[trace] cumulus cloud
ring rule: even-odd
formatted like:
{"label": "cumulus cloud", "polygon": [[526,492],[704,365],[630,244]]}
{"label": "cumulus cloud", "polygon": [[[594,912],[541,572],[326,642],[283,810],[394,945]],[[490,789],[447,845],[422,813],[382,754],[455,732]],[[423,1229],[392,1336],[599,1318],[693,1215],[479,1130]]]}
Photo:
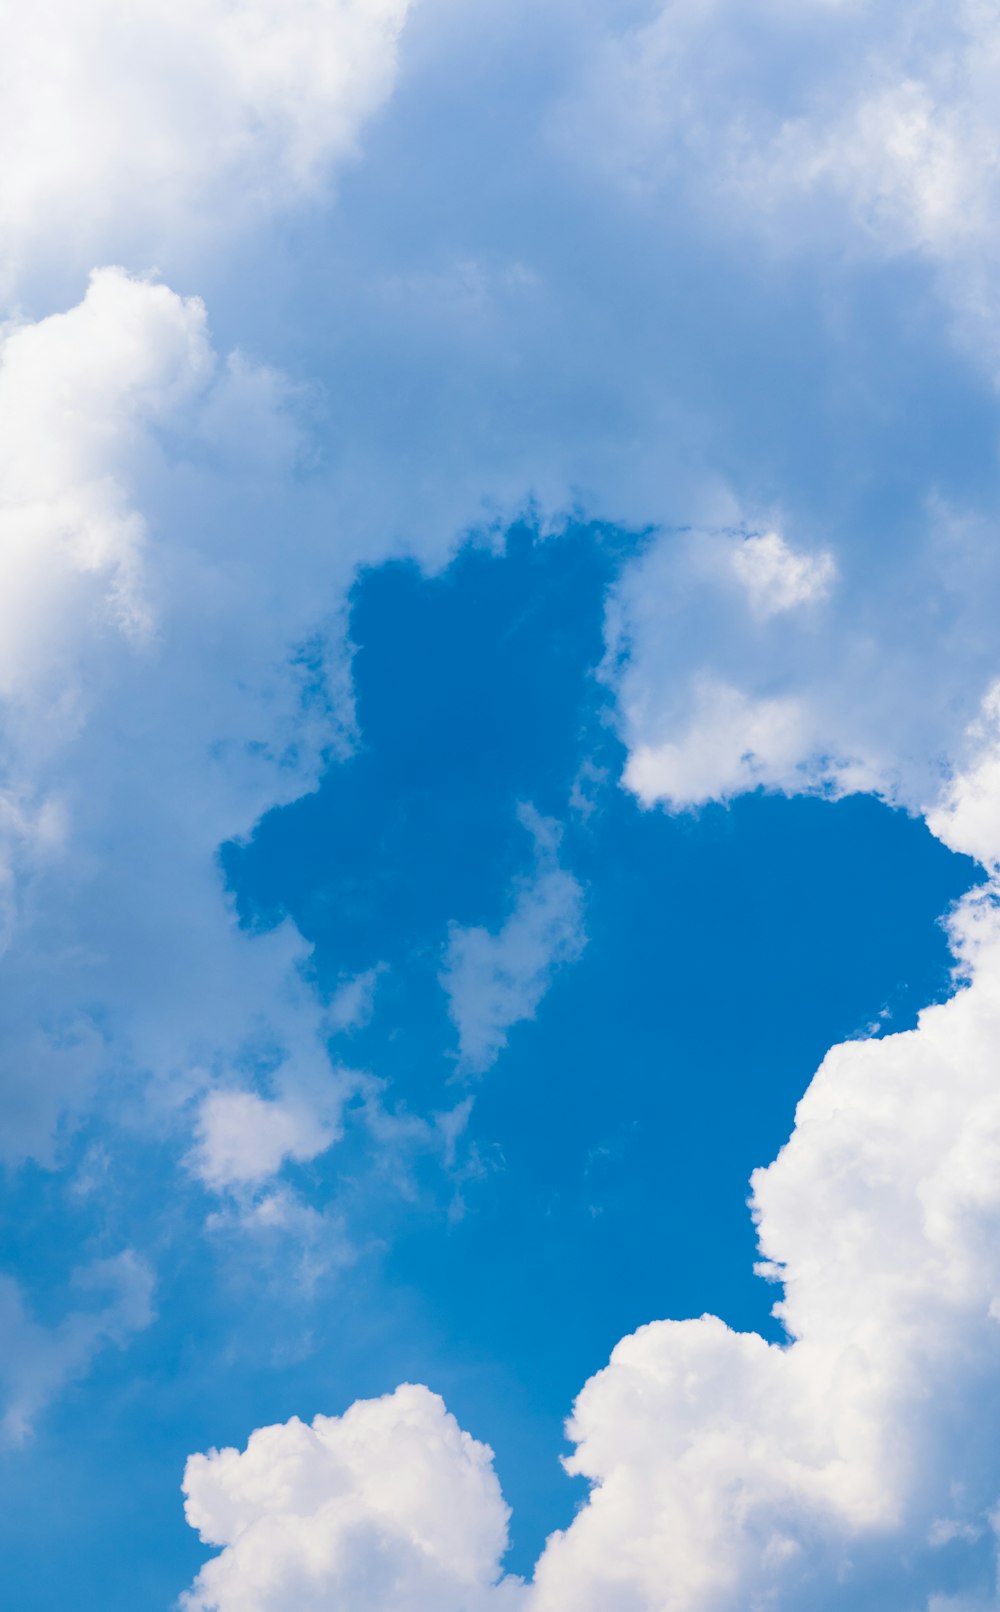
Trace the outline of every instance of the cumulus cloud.
{"label": "cumulus cloud", "polygon": [[804,716],[799,702],[792,698],[752,700],[734,686],[702,679],[695,687],[688,728],[676,737],[656,745],[637,743],[630,753],[624,774],[624,782],[646,806],[661,802],[676,810],[752,790],[759,783],[791,777],[803,753]]}
{"label": "cumulus cloud", "polygon": [[406,16],[407,0],[249,0],[235,6],[223,0],[145,0],[124,10],[113,0],[98,0],[84,11],[66,0],[43,0],[28,13],[8,2],[0,10],[0,138],[10,157],[0,178],[0,289],[8,291],[56,255],[79,271],[112,254],[144,267],[196,239],[202,241],[315,190],[334,161],[352,154],[360,126],[391,89],[397,36]]}
{"label": "cumulus cloud", "polygon": [[191,1612],[284,1612],[291,1606],[310,1612],[335,1605],[345,1612],[472,1612],[494,1606],[513,1607],[519,1586],[514,1580],[495,1589],[507,1540],[507,1511],[492,1466],[492,1451],[461,1431],[438,1397],[420,1386],[405,1386],[381,1399],[355,1403],[341,1418],[317,1416],[310,1426],[298,1420],[255,1431],[243,1453],[231,1448],[190,1457],[185,1473],[186,1515],[206,1543],[222,1548],[181,1602]]}
{"label": "cumulus cloud", "polygon": [[[460,83],[463,138],[412,115],[394,131],[421,220],[419,262],[407,256],[400,183],[352,219],[357,262],[322,308],[348,372],[329,403],[338,463],[321,499],[300,473],[291,389],[271,369],[215,356],[200,303],[111,269],[67,315],[5,326],[0,377],[4,622],[0,860],[9,982],[0,1010],[7,1152],[53,1160],[60,1122],[108,1092],[144,1092],[140,1125],[198,1141],[187,1157],[209,1186],[242,1189],[329,1144],[354,1077],[331,1064],[325,1039],[337,1026],[304,978],[308,949],[288,923],[263,936],[240,932],[220,890],[216,846],[313,784],[338,739],[337,691],[314,670],[335,660],[336,610],[356,565],[409,545],[438,560],[470,524],[501,521],[532,499],[549,516],[572,507],[662,530],[626,572],[609,608],[609,664],[636,793],[676,808],[750,788],[872,790],[930,814],[941,837],[995,863],[993,708],[968,727],[995,676],[998,559],[989,500],[947,504],[923,442],[884,468],[864,433],[930,390],[875,354],[843,385],[827,330],[867,310],[855,265],[905,255],[932,266],[945,300],[994,358],[997,21],[987,7],[676,3],[642,14],[578,5],[485,8],[481,28],[454,30],[442,5],[423,36],[424,96]],[[505,1513],[486,1456],[419,1390],[308,1430],[296,1425],[192,1464],[191,1519],[223,1552],[200,1576],[192,1607],[347,1605],[440,1612],[526,1596],[547,1612],[742,1612],[746,1606],[884,1606],[887,1577],[917,1604],[995,1598],[984,1550],[999,1482],[982,1407],[995,1398],[997,923],[992,894],[965,904],[952,929],[969,984],[909,1035],[834,1049],[802,1102],[792,1142],[753,1187],[764,1261],[783,1286],[788,1348],[733,1334],[720,1320],[657,1322],[624,1342],[577,1402],[574,1467],[594,1483],[589,1505],[545,1550],[532,1591],[498,1579]],[[6,281],[43,299],[54,267],[116,256],[145,263],[311,191],[389,87],[401,4],[41,9],[7,17],[0,118],[18,155],[0,179]],[[579,889],[538,824],[537,866],[500,929],[453,930],[444,977],[466,1067],[485,1067],[582,943]],[[755,421],[775,392],[766,341],[748,349],[765,374],[741,392],[749,341],[766,253],[839,272],[838,294],[790,332],[780,284],[780,346],[807,348],[809,367],[778,433]],[[49,1374],[12,1392],[16,1424],[125,1325],[114,1310],[46,1342],[7,1288],[11,1322]],[[832,429],[857,472],[836,508],[799,467],[810,454],[789,419],[816,394],[812,431]],[[526,16],[559,72],[548,80],[493,44]],[[256,1198],[250,1214],[277,1226],[302,1215],[278,1190]],[[913,490],[896,531],[882,531],[885,487]],[[791,519],[773,532],[759,513],[787,483]],[[475,208],[451,162],[473,139]],[[545,138],[520,148],[500,114]]]}
{"label": "cumulus cloud", "polygon": [[[952,921],[953,944],[970,981],[950,1002],[924,1010],[914,1032],[834,1047],[798,1107],[794,1135],[772,1166],[755,1174],[752,1201],[766,1273],[785,1287],[778,1311],[792,1340],[785,1348],[733,1333],[715,1318],[654,1324],[625,1340],[580,1397],[570,1426],[578,1447],[570,1466],[596,1484],[590,1502],[567,1532],[551,1540],[538,1572],[540,1606],[730,1608],[750,1604],[837,1607],[920,1603],[952,1578],[972,1591],[989,1583],[993,1568],[977,1543],[989,1533],[1000,1475],[981,1414],[997,1393],[997,1104],[992,1079],[999,1030],[1000,934],[995,892],[989,888],[968,899]],[[945,1542],[955,1551],[947,1564],[932,1559]]]}
{"label": "cumulus cloud", "polygon": [[[964,767],[981,702],[995,678],[991,619],[1000,586],[983,519],[963,520],[932,502],[921,514],[910,554],[873,571],[859,550],[840,550],[834,590],[833,559],[824,552],[795,554],[804,571],[778,560],[782,581],[772,569],[777,553],[746,548],[763,540],[710,530],[665,531],[625,569],[608,603],[606,676],[615,692],[620,730],[627,747],[626,781],[644,803],[680,809],[757,787],[838,795],[865,789],[916,812],[934,811],[948,775]],[[786,588],[801,597],[773,609]],[[757,588],[771,592],[771,607],[763,606]]]}
{"label": "cumulus cloud", "polygon": [[[203,306],[162,286],[107,269],[95,274],[84,301],[65,314],[8,327],[0,347],[0,517],[4,534],[0,692],[2,833],[8,985],[1,1011],[6,1156],[50,1158],[60,1120],[99,1099],[111,1079],[145,1086],[156,1124],[183,1128],[185,1107],[219,1088],[201,1115],[199,1165],[213,1184],[257,1175],[262,1158],[306,1157],[335,1135],[337,1104],[351,1082],[329,1064],[322,1005],[301,974],[308,950],[289,924],[258,938],[240,932],[223,899],[215,857],[222,839],[249,831],[263,807],[307,788],[343,733],[336,680],[324,682],[323,652],[340,634],[334,620],[316,621],[316,576],[328,576],[333,617],[343,572],[333,554],[307,584],[308,563],[293,580],[280,558],[265,511],[272,488],[288,484],[298,441],[281,380],[238,359],[223,364],[213,351]],[[313,644],[308,663],[293,653],[306,638]]]}
{"label": "cumulus cloud", "polygon": [[10,702],[31,693],[63,671],[52,700],[58,706],[80,644],[116,630],[134,639],[147,635],[152,624],[140,577],[146,525],[129,498],[128,478],[149,427],[176,420],[208,384],[214,361],[208,340],[204,307],[195,299],[180,299],[165,286],[131,280],[115,269],[94,272],[85,299],[75,308],[37,323],[9,324],[0,339],[0,518],[3,536],[0,582],[0,698]]}
{"label": "cumulus cloud", "polygon": [[481,926],[451,925],[441,980],[449,1000],[449,1010],[459,1036],[459,1066],[479,1073],[490,1066],[507,1043],[507,1031],[516,1023],[533,1018],[557,967],[575,960],[584,948],[583,893],[577,880],[558,864],[559,825],[525,806],[518,815],[534,839],[536,865],[532,875],[518,881],[512,910],[496,934]]}
{"label": "cumulus cloud", "polygon": [[153,1275],[147,1263],[131,1249],[116,1256],[91,1262],[76,1272],[73,1281],[74,1294],[84,1302],[51,1328],[32,1317],[21,1285],[11,1277],[0,1275],[0,1325],[5,1343],[0,1368],[0,1427],[4,1441],[17,1444],[29,1437],[39,1414],[64,1385],[85,1375],[95,1355],[110,1343],[122,1347],[132,1335],[152,1322]]}

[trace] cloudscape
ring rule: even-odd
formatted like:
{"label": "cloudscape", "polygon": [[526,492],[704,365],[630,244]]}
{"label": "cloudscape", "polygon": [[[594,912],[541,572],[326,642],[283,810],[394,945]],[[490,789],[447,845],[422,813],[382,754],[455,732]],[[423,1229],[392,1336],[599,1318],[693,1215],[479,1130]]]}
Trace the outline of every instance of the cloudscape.
{"label": "cloudscape", "polygon": [[0,1531],[4,1606],[44,1612],[999,1612],[1000,1589],[1000,11],[979,0],[90,0],[0,1],[0,1160]]}

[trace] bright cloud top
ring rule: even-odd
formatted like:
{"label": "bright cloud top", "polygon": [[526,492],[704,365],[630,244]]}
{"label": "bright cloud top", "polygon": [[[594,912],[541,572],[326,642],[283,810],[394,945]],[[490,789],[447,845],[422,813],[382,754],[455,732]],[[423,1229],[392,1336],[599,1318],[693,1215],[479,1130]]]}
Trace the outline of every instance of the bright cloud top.
{"label": "bright cloud top", "polygon": [[185,1474],[186,1514],[205,1541],[225,1548],[203,1571],[182,1604],[192,1612],[283,1612],[291,1606],[310,1612],[335,1604],[346,1612],[370,1612],[390,1607],[402,1612],[472,1612],[510,1603],[506,1590],[491,1593],[507,1541],[507,1513],[492,1466],[492,1451],[462,1432],[439,1398],[420,1386],[404,1386],[382,1399],[357,1403],[341,1418],[318,1416],[310,1427],[297,1420],[255,1432],[244,1452],[228,1449],[190,1458]]}
{"label": "bright cloud top", "polygon": [[225,222],[234,226],[316,188],[334,160],[351,155],[362,120],[383,100],[392,85],[396,39],[407,12],[407,0],[246,0],[242,3],[150,0],[126,10],[112,0],[81,8],[63,0],[46,0],[28,13],[9,3],[0,9],[4,46],[0,68],[0,131],[8,156],[0,182],[0,287],[7,289],[54,252],[85,269],[95,256],[126,256],[143,268],[192,239],[204,245]]}

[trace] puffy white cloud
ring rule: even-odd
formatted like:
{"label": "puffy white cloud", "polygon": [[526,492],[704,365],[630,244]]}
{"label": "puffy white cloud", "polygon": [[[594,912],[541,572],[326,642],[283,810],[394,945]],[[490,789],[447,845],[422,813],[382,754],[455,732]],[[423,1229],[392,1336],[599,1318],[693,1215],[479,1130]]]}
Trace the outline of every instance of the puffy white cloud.
{"label": "puffy white cloud", "polygon": [[[946,778],[967,766],[983,697],[996,679],[992,621],[1000,583],[984,517],[964,520],[932,501],[920,515],[910,549],[874,569],[860,549],[845,546],[838,554],[836,589],[827,553],[786,548],[806,569],[770,579],[771,559],[758,571],[760,552],[744,558],[757,537],[733,538],[729,530],[664,531],[626,568],[608,603],[605,675],[615,692],[620,730],[627,747],[626,781],[646,806],[658,801],[675,810],[756,787],[837,795],[865,789],[921,814],[938,808]],[[786,585],[804,596],[783,609],[764,608],[754,594],[757,585],[780,593]],[[756,572],[752,589],[739,572],[747,564]]]}
{"label": "puffy white cloud", "polygon": [[43,0],[29,12],[7,0],[0,8],[0,141],[8,155],[0,180],[0,290],[20,282],[28,270],[69,259],[77,272],[111,255],[143,268],[177,252],[315,190],[333,161],[352,154],[361,124],[386,96],[393,80],[396,41],[409,0],[172,0],[143,0],[124,9],[116,0],[96,0],[84,10],[67,0]]}
{"label": "puffy white cloud", "polygon": [[325,1123],[314,1107],[265,1099],[251,1091],[222,1089],[210,1092],[198,1108],[197,1143],[190,1160],[194,1169],[208,1185],[218,1187],[264,1180],[278,1172],[286,1159],[305,1161],[328,1148],[340,1131],[336,1120]]}
{"label": "puffy white cloud", "polygon": [[[0,1428],[4,1440],[19,1444],[31,1435],[35,1419],[54,1395],[69,1382],[85,1375],[95,1354],[110,1343],[122,1347],[132,1334],[147,1327],[152,1320],[153,1275],[145,1261],[129,1249],[116,1256],[94,1261],[78,1270],[73,1277],[74,1294],[84,1302],[49,1328],[31,1316],[21,1287],[12,1277],[0,1275],[0,1325],[4,1341],[0,1372]],[[88,1295],[104,1303],[87,1305]]]}
{"label": "puffy white cloud", "polygon": [[481,926],[451,925],[441,980],[449,1000],[449,1011],[459,1033],[459,1059],[461,1067],[478,1072],[489,1067],[506,1044],[506,1034],[511,1025],[533,1017],[556,968],[579,957],[585,944],[582,889],[574,877],[558,865],[559,825],[541,817],[532,808],[522,807],[519,816],[534,839],[536,865],[532,875],[517,882],[512,910],[496,934]]}
{"label": "puffy white cloud", "polygon": [[355,1403],[341,1418],[317,1416],[310,1426],[298,1420],[256,1431],[242,1453],[232,1448],[190,1457],[184,1479],[187,1518],[206,1543],[221,1547],[181,1603],[192,1612],[284,1612],[292,1606],[307,1612],[335,1605],[344,1612],[468,1612],[517,1604],[519,1582],[510,1580],[494,1591],[507,1541],[507,1513],[492,1466],[492,1451],[461,1431],[438,1397],[420,1386],[403,1386],[382,1399]]}
{"label": "puffy white cloud", "polygon": [[654,745],[638,743],[631,752],[624,773],[624,782],[646,806],[661,802],[677,810],[752,790],[758,782],[771,783],[792,776],[805,748],[806,721],[800,703],[791,698],[752,700],[735,687],[705,679],[696,684],[688,729],[676,738]]}
{"label": "puffy white cloud", "polygon": [[129,279],[114,268],[94,272],[86,297],[76,308],[34,324],[8,324],[0,341],[0,566],[0,698],[8,701],[34,694],[54,676],[61,679],[52,693],[57,704],[80,645],[115,630],[137,639],[149,634],[151,623],[141,573],[146,524],[128,496],[134,461],[151,426],[175,421],[208,385],[214,364],[201,303],[179,298],[166,287]]}
{"label": "puffy white cloud", "polygon": [[570,1465],[598,1486],[568,1532],[551,1540],[538,1572],[540,1606],[722,1608],[754,1605],[866,1607],[888,1593],[894,1604],[921,1605],[957,1561],[936,1570],[932,1554],[948,1542],[958,1553],[957,1581],[974,1590],[985,1563],[972,1547],[989,1531],[1000,1475],[983,1412],[1000,1387],[997,1329],[1000,1134],[993,1074],[1000,1037],[1000,921],[994,891],[967,899],[953,920],[953,939],[971,982],[946,1004],[925,1009],[914,1032],[834,1047],[798,1107],[794,1134],[773,1165],[755,1174],[752,1204],[767,1272],[785,1286],[779,1312],[792,1339],[786,1348],[732,1333],[716,1319],[655,1323],[619,1344],[608,1367],[584,1388],[570,1425],[579,1447]]}
{"label": "puffy white cloud", "polygon": [[[562,111],[509,97],[524,128],[572,131],[560,154],[585,169],[589,228],[580,227],[552,147],[519,151],[503,134],[473,164],[476,210],[446,162],[417,214],[447,220],[417,270],[376,219],[353,280],[340,268],[342,343],[356,363],[338,401],[337,472],[320,518],[297,472],[287,386],[268,370],[214,359],[200,304],[110,270],[69,315],[6,330],[0,396],[13,447],[1,462],[10,653],[0,650],[5,768],[0,799],[9,971],[0,1017],[8,1151],[50,1156],[59,1117],[92,1101],[95,1085],[144,1096],[139,1123],[200,1137],[192,1160],[210,1185],[243,1187],[328,1143],[353,1077],[329,1064],[327,1018],[302,975],[307,950],[290,925],[257,937],[238,931],[212,861],[218,844],[313,783],[337,732],[330,688],[309,705],[312,676],[288,647],[336,636],[335,611],[358,558],[377,560],[402,541],[439,558],[466,524],[519,509],[533,490],[546,512],[570,506],[643,523],[696,519],[711,530],[663,534],[628,572],[613,602],[611,644],[629,651],[614,673],[636,792],[676,807],[749,787],[867,789],[944,813],[938,832],[994,861],[993,750],[963,732],[995,668],[997,564],[991,517],[949,513],[919,465],[892,464],[924,502],[901,543],[841,505],[835,539],[808,487],[780,537],[731,537],[744,505],[751,534],[775,469],[747,422],[766,384],[734,425],[722,407],[748,360],[711,365],[718,315],[680,285],[703,280],[705,241],[683,256],[683,209],[702,209],[710,250],[741,245],[718,305],[754,286],[745,241],[838,261],[912,251],[940,266],[949,301],[992,328],[997,25],[989,9],[724,3],[665,6],[636,32],[599,5],[573,6]],[[576,1407],[577,1466],[596,1483],[589,1505],[544,1554],[532,1596],[546,1612],[885,1604],[885,1576],[919,1558],[924,1603],[936,1552],[968,1550],[988,1531],[998,1483],[981,1406],[994,1394],[996,914],[985,900],[967,905],[957,926],[973,983],[909,1035],[834,1050],[802,1103],[793,1142],[754,1187],[765,1257],[783,1276],[792,1346],[782,1351],[709,1320],[657,1323],[624,1343]],[[20,151],[0,181],[10,283],[36,263],[167,252],[310,189],[388,86],[399,6],[188,7],[7,12],[10,147]],[[485,1457],[420,1397],[417,1411],[359,1416],[361,1453],[345,1454],[347,1436],[296,1428],[193,1468],[192,1518],[224,1552],[204,1573],[192,1606],[266,1606],[469,1607],[523,1592],[495,1586],[504,1512]],[[446,975],[464,1060],[482,1067],[580,943],[579,888],[543,851],[501,931],[454,931]],[[820,341],[808,384],[826,392],[861,481],[874,472],[851,433]],[[425,178],[441,149],[405,123],[396,141]],[[281,1191],[256,1199],[250,1218],[283,1225],[303,1211]],[[226,1510],[234,1471],[251,1478],[252,1502]],[[273,1490],[285,1437],[293,1447],[289,1495]],[[887,381],[878,359],[850,395],[880,394]],[[605,214],[593,168],[603,165],[619,193]],[[457,55],[437,61],[475,107]],[[500,7],[473,34],[490,52]],[[709,470],[734,463],[732,495]],[[489,217],[478,236],[461,209]]]}

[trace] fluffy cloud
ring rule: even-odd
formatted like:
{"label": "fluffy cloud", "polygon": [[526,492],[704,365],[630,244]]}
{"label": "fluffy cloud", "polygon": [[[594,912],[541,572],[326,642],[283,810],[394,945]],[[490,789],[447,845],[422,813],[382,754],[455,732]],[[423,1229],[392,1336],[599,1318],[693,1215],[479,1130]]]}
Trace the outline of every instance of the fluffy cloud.
{"label": "fluffy cloud", "polygon": [[492,1451],[462,1432],[439,1398],[420,1386],[404,1386],[382,1399],[355,1403],[342,1418],[319,1416],[308,1426],[297,1419],[253,1433],[244,1452],[228,1449],[191,1457],[185,1472],[186,1514],[205,1542],[222,1548],[181,1603],[192,1612],[284,1612],[291,1606],[311,1612],[335,1605],[345,1612],[472,1612],[497,1606],[514,1608],[519,1585],[509,1581],[494,1591],[507,1541],[507,1513],[492,1466]]}
{"label": "fluffy cloud", "polygon": [[[321,672],[325,625],[316,618],[314,580],[325,573],[334,603],[343,572],[336,554],[291,576],[274,545],[267,498],[290,477],[298,445],[281,380],[238,359],[223,365],[213,352],[201,303],[106,269],[94,275],[85,300],[66,314],[8,328],[0,352],[0,519],[4,535],[0,717],[8,982],[1,1014],[6,1155],[50,1157],[60,1119],[99,1099],[111,1081],[145,1085],[157,1124],[184,1130],[184,1108],[218,1087],[201,1116],[198,1166],[212,1183],[244,1180],[328,1146],[349,1078],[330,1067],[322,1006],[300,974],[307,950],[289,925],[257,940],[240,933],[224,902],[214,858],[221,839],[248,831],[263,808],[307,788],[341,733],[337,693]],[[311,639],[310,659],[296,659],[289,646]],[[302,559],[311,540],[303,520]]]}
{"label": "fluffy cloud", "polygon": [[798,1107],[794,1135],[772,1166],[755,1174],[752,1201],[766,1273],[785,1287],[778,1310],[792,1341],[784,1348],[732,1333],[715,1319],[656,1323],[625,1340],[580,1397],[570,1426],[579,1447],[570,1465],[596,1484],[590,1503],[566,1533],[551,1540],[538,1572],[540,1606],[713,1608],[762,1605],[845,1607],[886,1604],[923,1606],[929,1591],[955,1581],[973,1591],[991,1582],[989,1538],[1000,1475],[982,1409],[997,1396],[1000,1192],[998,1111],[992,1073],[1000,1037],[1000,927],[994,891],[970,897],[953,919],[953,942],[970,981],[949,1003],[925,1010],[914,1032],[833,1048]]}
{"label": "fluffy cloud", "polygon": [[0,341],[0,518],[3,536],[0,582],[0,698],[9,703],[25,699],[54,678],[53,706],[63,699],[82,640],[89,644],[116,630],[135,640],[148,635],[151,625],[141,577],[145,521],[129,499],[128,481],[149,428],[175,422],[208,385],[214,361],[208,341],[204,308],[197,300],[177,298],[167,287],[131,280],[114,269],[94,272],[86,297],[75,309],[34,324],[9,324]]}
{"label": "fluffy cloud", "polygon": [[791,549],[778,532],[772,530],[761,534],[749,534],[734,546],[732,557],[733,570],[745,589],[752,606],[758,615],[767,617],[822,599],[827,595],[836,573],[832,556],[825,552],[815,555],[800,554]]}
{"label": "fluffy cloud", "polygon": [[27,14],[9,2],[0,7],[0,138],[9,156],[0,179],[0,289],[6,290],[55,257],[79,271],[112,254],[143,265],[176,254],[189,241],[205,243],[221,231],[314,190],[334,160],[352,153],[360,125],[392,87],[396,39],[407,12],[407,0],[244,0],[235,5],[225,0],[146,0],[125,10],[114,0],[99,0],[84,11],[65,0],[44,0]]}
{"label": "fluffy cloud", "polygon": [[[152,1320],[153,1276],[146,1262],[129,1249],[114,1257],[95,1261],[77,1271],[72,1282],[76,1297],[83,1300],[81,1307],[71,1310],[54,1327],[46,1327],[31,1316],[21,1286],[10,1277],[0,1275],[0,1321],[5,1342],[0,1371],[2,1391],[0,1431],[4,1440],[19,1444],[30,1435],[35,1418],[53,1396],[67,1383],[85,1375],[95,1354],[108,1344],[123,1346],[132,1334],[145,1328]],[[87,1306],[88,1296],[105,1302]]]}
{"label": "fluffy cloud", "polygon": [[586,941],[583,926],[583,893],[576,879],[558,864],[559,827],[553,821],[541,818],[532,808],[522,808],[519,817],[534,839],[536,863],[533,875],[518,882],[512,911],[496,934],[480,926],[451,926],[441,980],[449,999],[449,1011],[458,1031],[460,1066],[476,1072],[488,1068],[506,1044],[506,1033],[512,1025],[533,1017],[556,968],[579,957]]}
{"label": "fluffy cloud", "polygon": [[[989,8],[696,3],[647,9],[637,29],[601,5],[486,8],[475,31],[432,7],[416,88],[463,123],[401,122],[369,214],[359,203],[346,237],[357,266],[303,282],[334,333],[309,332],[344,359],[329,405],[337,471],[319,494],[300,473],[289,387],[247,360],[217,361],[199,303],[107,270],[69,314],[5,329],[0,398],[10,449],[0,448],[4,536],[0,840],[9,980],[0,1013],[7,1150],[53,1159],[60,1122],[105,1092],[145,1094],[132,1123],[198,1143],[186,1156],[212,1187],[244,1187],[329,1145],[353,1077],[328,1059],[329,1020],[303,976],[307,949],[289,925],[256,937],[239,932],[220,890],[216,846],[313,783],[337,739],[336,693],[315,671],[334,660],[337,607],[355,567],[406,544],[439,559],[467,525],[537,503],[647,524],[693,520],[698,529],[662,532],[626,573],[609,610],[610,663],[635,791],[676,808],[753,787],[873,790],[930,813],[942,837],[995,861],[993,712],[968,728],[995,675],[998,575],[990,492],[928,432],[910,448],[911,424],[938,377],[867,353],[886,302],[866,305],[864,264],[912,253],[970,329],[994,333],[997,24]],[[910,1035],[834,1049],[802,1102],[793,1141],[754,1187],[765,1261],[784,1282],[789,1349],[734,1335],[719,1321],[658,1322],[625,1342],[577,1402],[575,1467],[595,1484],[589,1505],[544,1554],[530,1596],[546,1612],[735,1612],[749,1605],[858,1606],[927,1601],[927,1585],[991,1584],[990,1527],[998,1480],[982,1407],[995,1404],[997,931],[991,897],[967,904],[953,929],[972,983]],[[304,5],[8,11],[0,101],[14,160],[0,179],[6,279],[44,302],[54,264],[184,258],[186,247],[312,190],[389,86],[401,5]],[[496,1581],[504,1511],[483,1451],[465,1441],[437,1403],[413,1391],[310,1431],[295,1425],[191,1469],[192,1519],[223,1552],[204,1572],[192,1606],[377,1605],[467,1609],[527,1593]],[[483,1067],[580,941],[578,887],[544,852],[501,931],[455,931],[445,972],[464,1060]],[[760,268],[768,253],[841,275],[819,314],[789,309],[788,276],[767,303]],[[41,1390],[16,1389],[24,1416],[118,1327],[113,1306],[53,1363]],[[560,64],[549,79],[494,41],[529,16],[531,50]],[[808,354],[778,415],[774,348]],[[837,443],[826,482],[800,469],[827,430]],[[278,1192],[255,1202],[258,1219],[295,1220],[294,1201]],[[939,492],[937,471],[969,479],[969,510]],[[7,1290],[28,1357],[49,1358]],[[882,530],[887,497],[911,490],[895,530]],[[854,317],[864,332],[838,370],[841,333]],[[906,418],[906,446],[877,432],[894,411]],[[470,192],[454,164],[457,149],[474,153]],[[289,1490],[275,1492],[289,1446]]]}
{"label": "fluffy cloud", "polygon": [[752,700],[732,685],[699,679],[694,688],[689,726],[675,738],[653,745],[640,742],[631,750],[623,780],[645,805],[661,802],[676,810],[753,789],[760,782],[771,784],[792,778],[804,751],[808,759],[805,717],[799,702],[792,698]]}
{"label": "fluffy cloud", "polygon": [[[680,809],[761,786],[791,793],[813,790],[835,795],[866,789],[917,812],[934,811],[948,775],[963,768],[973,750],[980,703],[995,679],[991,621],[1000,583],[983,520],[962,520],[933,502],[920,514],[911,552],[873,570],[857,550],[841,550],[835,590],[829,554],[795,550],[795,569],[777,574],[747,547],[764,540],[708,530],[663,533],[624,572],[608,604],[606,675],[616,694],[620,730],[628,749],[626,781],[644,803]],[[758,589],[770,590],[771,604],[764,606]]]}

